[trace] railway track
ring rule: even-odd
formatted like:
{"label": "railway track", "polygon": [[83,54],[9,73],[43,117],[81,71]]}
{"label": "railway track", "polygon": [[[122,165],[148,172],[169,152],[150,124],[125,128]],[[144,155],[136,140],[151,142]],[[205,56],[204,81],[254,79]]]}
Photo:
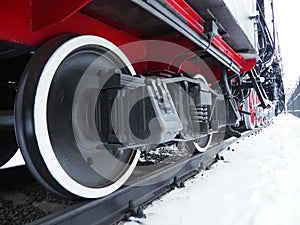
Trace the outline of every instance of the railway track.
{"label": "railway track", "polygon": [[202,169],[207,169],[215,161],[220,159],[218,154],[232,144],[237,141],[260,131],[262,129],[258,128],[252,131],[243,132],[241,138],[231,138],[226,140],[219,144],[215,144],[204,153],[195,155],[191,157],[182,157],[175,163],[166,163],[162,164],[149,173],[149,171],[140,171],[134,174],[130,179],[127,185],[110,195],[96,200],[79,200],[77,201],[65,200],[52,194],[47,191],[35,181],[24,166],[1,170],[0,175],[1,183],[0,187],[1,191],[0,196],[0,224],[73,224],[114,224],[131,216],[138,217],[143,217],[142,207],[148,204],[162,195],[177,187],[177,188],[184,187],[184,181],[192,177]]}
{"label": "railway track", "polygon": [[[175,187],[184,186],[183,182],[202,169],[206,169],[219,158],[218,153],[237,140],[220,138],[225,131],[228,136],[240,137],[240,130],[253,130],[257,126],[268,124],[273,116],[283,111],[285,103],[282,64],[277,38],[273,6],[273,1],[249,0],[249,5],[239,1],[214,0],[207,1],[173,0],[133,0],[129,1],[87,0],[69,1],[68,5],[56,0],[49,2],[38,0],[11,0],[0,6],[0,13],[7,18],[0,21],[0,63],[1,67],[0,86],[0,143],[0,167],[10,159],[20,147],[27,166],[0,171],[0,224],[112,224],[130,216],[143,216],[141,207]],[[246,131],[242,137],[252,134]]]}

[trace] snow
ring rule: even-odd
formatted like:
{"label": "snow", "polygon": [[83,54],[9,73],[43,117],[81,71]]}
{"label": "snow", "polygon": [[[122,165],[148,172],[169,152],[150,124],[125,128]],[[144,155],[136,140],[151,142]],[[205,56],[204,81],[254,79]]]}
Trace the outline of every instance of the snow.
{"label": "snow", "polygon": [[0,168],[1,169],[3,169],[13,167],[24,165],[25,165],[25,163],[21,153],[19,149],[14,156],[4,165]]}
{"label": "snow", "polygon": [[226,159],[213,165],[211,170],[202,172],[193,179],[186,182],[186,187],[181,189],[177,189],[164,196],[159,200],[152,203],[149,207],[145,209],[146,219],[130,218],[133,220],[124,224],[128,225],[143,224],[143,225],[170,224],[225,225],[292,225],[299,224],[300,218],[300,196],[299,192],[300,188],[300,145],[300,119],[289,114],[285,114],[273,119],[275,123],[264,129],[259,135],[249,137],[231,146],[234,151],[223,151],[222,154]]}

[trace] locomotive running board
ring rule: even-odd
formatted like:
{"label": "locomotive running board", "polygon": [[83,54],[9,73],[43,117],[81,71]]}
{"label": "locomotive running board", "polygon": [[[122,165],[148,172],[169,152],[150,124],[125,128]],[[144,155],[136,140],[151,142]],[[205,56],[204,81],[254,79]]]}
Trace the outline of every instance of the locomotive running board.
{"label": "locomotive running board", "polygon": [[[238,141],[241,138],[229,138],[221,143],[213,146],[206,151],[205,153],[196,155],[175,165],[164,167],[157,171],[139,178],[133,181],[133,185],[124,187],[108,196],[99,199],[81,202],[77,205],[71,206],[70,209],[42,218],[31,223],[33,225],[45,225],[56,224],[65,225],[70,224],[74,225],[89,224],[114,224],[121,220],[134,216],[142,215],[140,207],[147,205],[152,201],[163,195],[176,187],[180,187],[180,183],[188,179],[198,173],[200,164],[202,169],[210,166],[214,160],[218,159],[217,154],[226,149],[232,144]],[[242,138],[247,137],[261,130],[262,129],[254,129],[256,130],[244,132],[241,137]],[[170,177],[162,182],[156,182],[158,177]],[[176,169],[179,171],[174,175]]]}
{"label": "locomotive running board", "polygon": [[178,16],[168,8],[166,8],[160,0],[131,0],[133,2],[146,10],[172,27],[180,33],[185,36],[199,46],[204,49],[210,54],[214,57],[220,62],[233,71],[238,74],[240,73],[240,68],[232,60],[222,53],[203,38],[185,23],[184,19],[183,19]]}

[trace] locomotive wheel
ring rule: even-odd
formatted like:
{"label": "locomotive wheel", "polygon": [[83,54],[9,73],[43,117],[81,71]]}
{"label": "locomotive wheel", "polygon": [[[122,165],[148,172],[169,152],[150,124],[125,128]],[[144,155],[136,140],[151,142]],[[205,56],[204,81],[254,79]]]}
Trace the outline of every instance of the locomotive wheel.
{"label": "locomotive wheel", "polygon": [[[186,145],[188,149],[191,153],[202,153],[206,151],[210,145],[212,140],[212,134],[208,134],[206,135],[205,135],[196,140],[190,141],[187,142]],[[198,74],[194,76],[194,79],[196,79],[200,80],[208,85],[208,84],[204,76],[200,74]]]}
{"label": "locomotive wheel", "polygon": [[206,151],[210,145],[212,140],[212,134],[208,134],[196,140],[187,142],[186,145],[188,149],[191,153],[202,153]]}
{"label": "locomotive wheel", "polygon": [[16,132],[18,142],[27,165],[35,177],[47,188],[53,192],[64,197],[71,197],[98,198],[112,193],[124,184],[134,169],[139,157],[139,151],[125,150],[119,154],[115,154],[104,148],[96,128],[95,107],[100,91],[101,86],[100,77],[118,69],[127,74],[135,74],[134,70],[127,58],[117,47],[107,40],[94,36],[85,35],[70,38],[65,36],[53,39],[41,47],[34,55],[24,70],[17,95],[15,108],[16,116]]}
{"label": "locomotive wheel", "polygon": [[255,126],[259,128],[263,126],[263,122],[262,109],[258,107],[256,108],[256,112],[255,123],[256,121]]}
{"label": "locomotive wheel", "polygon": [[253,90],[251,90],[250,94],[245,101],[245,103],[243,107],[243,110],[247,112],[250,112],[250,115],[244,114],[244,120],[246,128],[246,129],[251,130],[255,128],[256,122],[256,117],[255,100],[255,94]]}
{"label": "locomotive wheel", "polygon": [[261,122],[260,125],[262,126],[264,126],[268,125],[268,120],[266,116],[262,116],[261,118]]}

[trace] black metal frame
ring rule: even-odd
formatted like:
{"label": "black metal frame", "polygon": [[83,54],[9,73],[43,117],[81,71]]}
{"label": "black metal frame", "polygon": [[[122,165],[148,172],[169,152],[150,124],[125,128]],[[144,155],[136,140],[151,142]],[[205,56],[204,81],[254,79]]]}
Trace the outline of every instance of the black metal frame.
{"label": "black metal frame", "polygon": [[237,106],[237,103],[233,97],[231,88],[229,84],[227,73],[227,69],[224,67],[222,67],[222,78],[220,82],[220,86],[222,90],[225,97],[226,108],[227,116],[227,125],[235,125],[241,120],[241,116]]}

